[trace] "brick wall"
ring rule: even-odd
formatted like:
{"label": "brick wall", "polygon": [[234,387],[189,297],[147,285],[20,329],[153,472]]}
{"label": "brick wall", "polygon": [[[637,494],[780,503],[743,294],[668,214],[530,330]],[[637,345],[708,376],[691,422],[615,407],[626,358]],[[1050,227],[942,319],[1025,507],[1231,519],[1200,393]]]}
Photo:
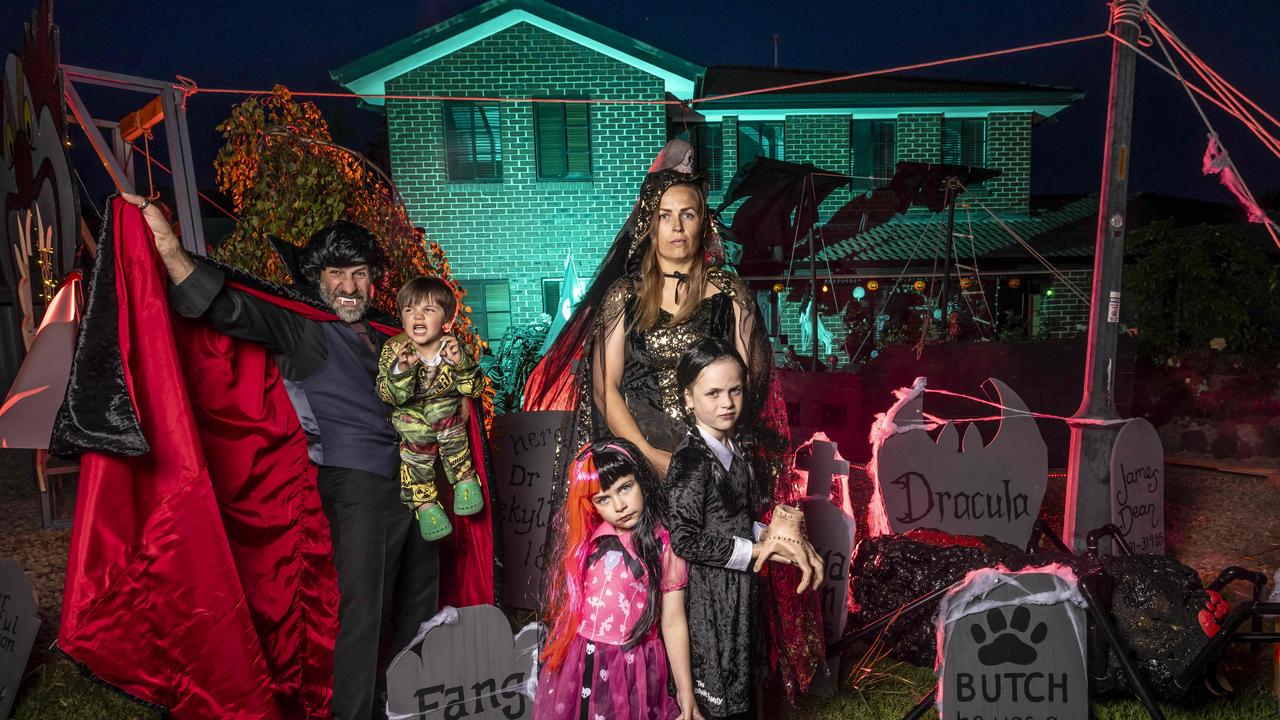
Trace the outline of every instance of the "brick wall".
{"label": "brick wall", "polygon": [[[429,238],[443,243],[455,273],[460,280],[509,279],[513,324],[523,324],[542,312],[541,280],[561,277],[566,256],[571,250],[580,276],[591,276],[631,208],[648,165],[666,140],[666,115],[662,105],[591,105],[592,180],[579,182],[537,180],[532,107],[526,103],[501,105],[502,183],[450,182],[446,174],[442,103],[388,100],[387,111],[393,174],[415,223],[424,227]],[[606,99],[664,99],[664,86],[660,79],[523,22],[386,83],[388,94],[435,94],[455,96],[573,96]]]}
{"label": "brick wall", "polygon": [[944,116],[940,114],[902,114],[898,116],[896,127],[896,155],[898,161],[936,163],[942,160],[942,124]]}
{"label": "brick wall", "polygon": [[1002,170],[1002,175],[985,183],[986,196],[982,201],[994,211],[1003,214],[1027,216],[1029,211],[1031,150],[1031,113],[993,113],[988,116],[986,136],[987,140],[987,167]]}
{"label": "brick wall", "polygon": [[[1033,336],[1057,339],[1076,337],[1086,333],[1089,321],[1090,305],[1087,299],[1082,299],[1075,294],[1063,283],[1056,279],[1046,281],[1045,289],[1053,288],[1052,296],[1043,291],[1034,299],[1035,307],[1032,322]],[[1092,270],[1076,270],[1063,273],[1086,298],[1090,297],[1092,284]]]}

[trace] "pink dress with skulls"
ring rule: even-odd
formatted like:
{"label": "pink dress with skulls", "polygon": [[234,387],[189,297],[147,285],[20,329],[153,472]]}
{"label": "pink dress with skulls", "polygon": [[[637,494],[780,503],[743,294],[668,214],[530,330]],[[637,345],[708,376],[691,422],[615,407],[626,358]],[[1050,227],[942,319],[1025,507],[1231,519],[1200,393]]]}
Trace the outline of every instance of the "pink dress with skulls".
{"label": "pink dress with skulls", "polygon": [[[665,720],[680,717],[676,700],[668,692],[668,665],[659,629],[660,621],[656,621],[648,634],[631,648],[624,647],[631,630],[643,613],[647,597],[648,580],[631,544],[630,532],[620,532],[603,522],[589,541],[588,566],[584,577],[582,621],[562,664],[555,672],[544,668],[539,679],[533,713],[534,720]],[[687,564],[672,553],[667,530],[659,528],[658,535],[662,547],[660,589],[661,593],[683,589],[687,582]]]}

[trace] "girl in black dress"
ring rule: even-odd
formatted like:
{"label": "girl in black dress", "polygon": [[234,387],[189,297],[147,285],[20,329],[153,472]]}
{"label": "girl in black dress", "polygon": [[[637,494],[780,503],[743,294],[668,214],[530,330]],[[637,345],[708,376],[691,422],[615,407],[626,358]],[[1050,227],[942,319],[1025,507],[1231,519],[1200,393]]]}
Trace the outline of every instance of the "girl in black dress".
{"label": "girl in black dress", "polygon": [[[797,538],[777,532],[773,537],[754,523],[771,500],[770,490],[758,479],[733,438],[742,408],[746,369],[733,344],[710,338],[695,341],[679,360],[676,375],[690,426],[688,433],[672,455],[667,484],[668,527],[673,551],[689,563],[686,599],[695,698],[705,716],[754,718],[757,692],[767,664],[757,605],[757,575],[767,560],[798,565],[803,572],[802,589],[820,580],[820,565]],[[763,530],[766,538],[754,541]]]}

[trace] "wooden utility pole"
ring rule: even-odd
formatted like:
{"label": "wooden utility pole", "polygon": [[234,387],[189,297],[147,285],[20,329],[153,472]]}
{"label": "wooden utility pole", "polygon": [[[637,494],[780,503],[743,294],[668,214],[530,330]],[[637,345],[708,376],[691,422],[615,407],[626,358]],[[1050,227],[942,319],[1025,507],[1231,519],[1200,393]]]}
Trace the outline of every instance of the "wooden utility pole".
{"label": "wooden utility pole", "polygon": [[1114,441],[1120,427],[1114,402],[1114,387],[1129,172],[1130,148],[1136,56],[1131,46],[1136,44],[1146,5],[1145,0],[1112,0],[1111,31],[1121,40],[1113,40],[1111,75],[1093,277],[1089,331],[1082,401],[1071,423],[1070,453],[1063,536],[1076,552],[1084,552],[1088,532],[1111,521],[1110,458]]}

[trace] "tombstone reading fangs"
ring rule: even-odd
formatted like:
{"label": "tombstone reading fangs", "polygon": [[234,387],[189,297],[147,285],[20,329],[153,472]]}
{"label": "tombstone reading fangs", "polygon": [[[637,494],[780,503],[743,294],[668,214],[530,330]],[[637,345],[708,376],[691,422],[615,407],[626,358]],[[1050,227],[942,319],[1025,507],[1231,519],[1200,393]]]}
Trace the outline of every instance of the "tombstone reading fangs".
{"label": "tombstone reading fangs", "polygon": [[[800,503],[806,520],[808,538],[823,561],[824,576],[820,589],[825,641],[829,646],[843,635],[848,615],[849,572],[855,541],[855,523],[849,508],[847,476],[850,470],[850,464],[839,456],[836,444],[829,441],[824,433],[818,432],[807,444],[810,450],[807,457],[797,459],[797,468],[807,473],[807,498]],[[816,675],[810,687],[811,694],[827,697],[834,695],[836,679],[839,675],[839,653],[827,657],[828,673]],[[831,502],[830,495],[837,476],[845,478],[839,493],[846,506],[845,511]]]}
{"label": "tombstone reading fangs", "polygon": [[938,675],[940,692],[936,701],[940,720],[1012,719],[1067,720],[1089,718],[1089,695],[1084,653],[1086,620],[1084,614],[1085,601],[1078,593],[1075,574],[1064,566],[1055,565],[1016,573],[984,568],[969,573],[962,585],[950,591],[940,604],[936,620],[939,625]]}
{"label": "tombstone reading fangs", "polygon": [[541,630],[538,624],[530,624],[513,637],[508,620],[501,610],[491,604],[458,608],[446,607],[425,625],[427,632],[395,657],[387,672],[387,713],[390,720],[424,719],[429,720],[516,720],[530,716],[533,702],[526,693]]}
{"label": "tombstone reading fangs", "polygon": [[10,712],[41,622],[38,613],[38,604],[34,589],[17,562],[6,559],[0,561],[0,719],[7,718]]}
{"label": "tombstone reading fangs", "polygon": [[989,379],[984,386],[992,400],[1001,406],[999,429],[986,446],[975,424],[970,423],[965,431],[962,445],[954,424],[945,423],[936,442],[929,435],[923,413],[923,378],[902,401],[877,423],[877,428],[892,428],[876,451],[876,491],[881,498],[889,530],[901,534],[915,528],[931,528],[958,535],[989,536],[1017,546],[1027,545],[1047,486],[1047,448],[1022,398],[997,379]]}
{"label": "tombstone reading fangs", "polygon": [[1121,529],[1122,535],[1135,553],[1164,554],[1164,456],[1162,444],[1154,427],[1145,419],[1137,418],[1127,421],[1116,437],[1110,462],[1111,494],[1111,522]]}
{"label": "tombstone reading fangs", "polygon": [[550,521],[550,491],[554,470],[558,431],[566,413],[557,411],[511,413],[495,416],[493,432],[494,491],[502,525],[504,581],[503,586],[503,604],[512,608],[537,609],[542,572],[545,568],[547,531]]}

